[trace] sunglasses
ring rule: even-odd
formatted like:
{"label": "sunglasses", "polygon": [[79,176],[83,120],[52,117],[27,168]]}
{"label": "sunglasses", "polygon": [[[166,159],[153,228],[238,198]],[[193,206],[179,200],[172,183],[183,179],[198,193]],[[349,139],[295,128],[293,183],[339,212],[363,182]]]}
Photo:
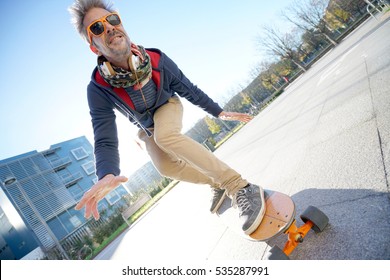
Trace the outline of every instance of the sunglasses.
{"label": "sunglasses", "polygon": [[104,22],[108,22],[109,24],[113,26],[117,26],[121,24],[121,20],[118,14],[116,13],[111,13],[101,18],[94,21],[87,27],[87,31],[89,35],[90,42],[92,42],[92,35],[99,37],[100,36],[105,32],[105,26]]}

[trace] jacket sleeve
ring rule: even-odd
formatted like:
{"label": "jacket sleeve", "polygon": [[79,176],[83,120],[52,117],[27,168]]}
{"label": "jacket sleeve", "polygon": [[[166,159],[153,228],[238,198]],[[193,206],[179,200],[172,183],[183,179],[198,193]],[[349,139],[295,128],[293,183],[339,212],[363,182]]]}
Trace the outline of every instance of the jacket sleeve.
{"label": "jacket sleeve", "polygon": [[96,174],[99,180],[108,174],[113,174],[116,176],[120,174],[120,162],[118,148],[118,141],[116,121],[116,117],[113,106],[99,89],[91,82],[88,87],[87,90],[88,101],[94,134],[94,148],[96,168]]}
{"label": "jacket sleeve", "polygon": [[224,110],[205,93],[190,81],[182,72],[178,67],[169,57],[165,55],[164,60],[164,82],[168,82],[172,90],[176,92],[179,96],[183,97],[190,101],[193,104],[198,106],[208,113],[216,117]]}

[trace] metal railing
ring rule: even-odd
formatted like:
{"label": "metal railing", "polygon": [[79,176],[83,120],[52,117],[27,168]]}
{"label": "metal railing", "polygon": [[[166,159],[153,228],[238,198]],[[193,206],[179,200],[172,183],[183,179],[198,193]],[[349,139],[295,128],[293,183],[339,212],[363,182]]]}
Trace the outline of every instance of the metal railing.
{"label": "metal railing", "polygon": [[[376,16],[375,17],[374,12],[380,13],[384,11],[385,9],[390,7],[390,1],[386,0],[364,0],[368,5],[367,4],[367,9],[366,7],[368,13],[377,20],[378,20]],[[372,10],[369,9],[371,8]]]}

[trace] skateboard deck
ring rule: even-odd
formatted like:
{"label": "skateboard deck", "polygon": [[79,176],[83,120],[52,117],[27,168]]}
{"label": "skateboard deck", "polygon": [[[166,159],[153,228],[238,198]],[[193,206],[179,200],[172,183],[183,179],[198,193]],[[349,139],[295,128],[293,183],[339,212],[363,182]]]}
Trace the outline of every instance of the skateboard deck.
{"label": "skateboard deck", "polygon": [[268,190],[264,190],[265,198],[265,205],[266,209],[264,217],[257,229],[253,233],[248,236],[243,233],[238,215],[238,209],[234,209],[232,206],[232,200],[227,196],[217,211],[217,215],[225,221],[229,227],[248,238],[259,241],[267,241],[286,231],[294,221],[295,217],[295,206],[293,200],[287,195],[276,191]]}

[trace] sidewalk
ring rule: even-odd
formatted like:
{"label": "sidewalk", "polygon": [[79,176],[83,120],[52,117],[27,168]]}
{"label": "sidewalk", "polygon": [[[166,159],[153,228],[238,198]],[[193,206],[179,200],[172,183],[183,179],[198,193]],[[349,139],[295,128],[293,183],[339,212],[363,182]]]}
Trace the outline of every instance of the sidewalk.
{"label": "sidewalk", "polygon": [[[291,259],[390,259],[390,206],[389,185],[390,177],[390,39],[390,20],[380,22],[370,19],[293,84],[277,99],[258,116],[214,153],[241,173],[246,179],[270,189],[277,190],[291,195],[297,207],[297,220],[300,225],[299,214],[309,205],[317,206],[329,216],[330,223],[324,232],[317,234],[310,232],[303,243],[291,255]],[[263,259],[269,249],[268,244],[246,240],[225,226],[221,220],[208,212],[211,195],[208,187],[179,183],[138,225],[124,234],[114,247],[107,248],[104,259],[130,260],[157,260],[162,258],[175,260],[215,260]],[[284,246],[285,238],[278,238],[275,242],[280,247]]]}

